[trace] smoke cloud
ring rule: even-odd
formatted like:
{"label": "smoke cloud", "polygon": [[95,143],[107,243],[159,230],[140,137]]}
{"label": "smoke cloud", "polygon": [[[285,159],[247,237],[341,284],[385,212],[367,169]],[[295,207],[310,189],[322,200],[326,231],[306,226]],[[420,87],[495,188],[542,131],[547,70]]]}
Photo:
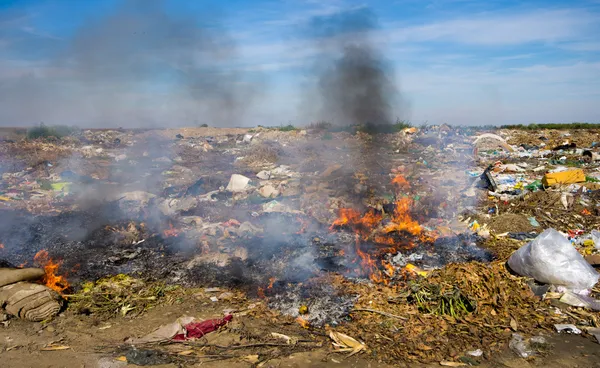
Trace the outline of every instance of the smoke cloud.
{"label": "smoke cloud", "polygon": [[51,59],[50,64],[38,65],[35,72],[0,86],[0,109],[4,111],[4,120],[12,120],[15,125],[37,123],[41,121],[48,123],[68,123],[83,126],[177,126],[207,123],[212,126],[238,125],[265,86],[259,86],[255,72],[251,75],[236,68],[237,57],[236,46],[215,13],[189,16],[170,13],[165,0],[125,0],[109,14],[88,20],[67,39],[46,38],[42,48],[38,47],[40,60]]}
{"label": "smoke cloud", "polygon": [[312,89],[308,95],[308,106],[317,106],[317,119],[324,119],[336,125],[367,124],[375,126],[383,126],[391,124],[395,118],[395,107],[400,106],[400,92],[396,82],[393,67],[385,60],[381,35],[378,31],[377,17],[368,9],[362,8],[332,15],[315,17],[310,22],[308,31],[317,50],[317,59],[313,70],[318,79],[315,93]]}

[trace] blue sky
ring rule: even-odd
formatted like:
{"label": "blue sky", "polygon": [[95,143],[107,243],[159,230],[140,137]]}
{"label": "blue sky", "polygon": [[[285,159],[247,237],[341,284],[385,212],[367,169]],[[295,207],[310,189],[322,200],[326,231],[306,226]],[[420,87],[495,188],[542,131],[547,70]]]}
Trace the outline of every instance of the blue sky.
{"label": "blue sky", "polygon": [[[33,124],[40,122],[92,125],[172,125],[198,121],[226,125],[270,125],[290,122],[301,125],[320,118],[317,113],[306,108],[307,86],[316,81],[311,67],[320,54],[306,28],[314,16],[328,16],[351,9],[367,7],[378,17],[378,27],[370,37],[395,69],[394,78],[402,93],[402,101],[395,101],[394,111],[397,116],[415,123],[486,124],[587,121],[600,123],[600,0],[580,1],[503,1],[439,0],[433,1],[259,0],[231,0],[227,2],[174,0],[164,2],[164,14],[193,27],[200,24],[212,34],[206,58],[181,49],[192,47],[188,39],[167,45],[148,42],[147,38],[121,37],[120,31],[135,32],[138,26],[154,33],[146,24],[127,21],[113,24],[105,20],[124,2],[117,0],[0,0],[0,125]],[[194,94],[183,79],[191,75],[191,68],[228,76],[223,85],[236,86],[235,101],[244,105],[243,110],[220,104],[223,94]],[[126,14],[143,15],[147,10],[135,4]],[[221,89],[220,82],[208,88]]]}

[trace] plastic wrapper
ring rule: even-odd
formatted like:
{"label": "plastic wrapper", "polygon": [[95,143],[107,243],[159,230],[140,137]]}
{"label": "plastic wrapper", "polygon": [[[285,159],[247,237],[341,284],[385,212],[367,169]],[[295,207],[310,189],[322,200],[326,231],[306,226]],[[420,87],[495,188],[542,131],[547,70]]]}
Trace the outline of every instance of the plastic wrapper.
{"label": "plastic wrapper", "polygon": [[547,229],[531,242],[518,249],[508,260],[508,265],[512,270],[520,275],[532,277],[539,282],[565,287],[574,291],[582,291],[591,289],[598,281],[600,276],[594,269],[561,233],[553,229]]}

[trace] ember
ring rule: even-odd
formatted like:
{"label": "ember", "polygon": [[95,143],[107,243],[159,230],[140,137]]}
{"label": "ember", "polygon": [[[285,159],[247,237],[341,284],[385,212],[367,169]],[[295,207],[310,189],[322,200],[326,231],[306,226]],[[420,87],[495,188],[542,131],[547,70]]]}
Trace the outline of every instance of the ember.
{"label": "ember", "polygon": [[270,283],[269,284],[267,288],[268,289],[272,289],[274,284],[276,280],[276,278],[275,277],[271,277],[269,280]]}
{"label": "ember", "polygon": [[169,229],[165,229],[162,234],[166,237],[175,237],[179,236],[180,232],[178,228],[177,230],[172,224],[173,223],[169,223]]}
{"label": "ember", "polygon": [[34,257],[34,261],[44,268],[45,274],[42,281],[46,286],[60,293],[69,288],[69,284],[65,277],[57,274],[58,269],[61,265],[62,261],[55,262],[49,255],[46,250],[40,250]]}

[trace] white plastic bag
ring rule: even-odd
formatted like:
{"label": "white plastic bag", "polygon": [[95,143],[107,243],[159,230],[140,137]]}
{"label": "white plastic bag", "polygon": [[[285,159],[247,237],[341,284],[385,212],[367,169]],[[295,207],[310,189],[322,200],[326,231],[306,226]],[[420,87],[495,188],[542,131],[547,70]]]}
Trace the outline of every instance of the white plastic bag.
{"label": "white plastic bag", "polygon": [[598,281],[600,275],[594,269],[561,233],[553,229],[547,229],[531,242],[523,246],[511,255],[508,261],[509,267],[519,275],[531,277],[540,282],[566,287],[574,291],[582,291],[591,289]]}
{"label": "white plastic bag", "polygon": [[600,231],[596,230],[592,230],[591,235],[591,237],[594,243],[594,245],[596,249],[600,249]]}

